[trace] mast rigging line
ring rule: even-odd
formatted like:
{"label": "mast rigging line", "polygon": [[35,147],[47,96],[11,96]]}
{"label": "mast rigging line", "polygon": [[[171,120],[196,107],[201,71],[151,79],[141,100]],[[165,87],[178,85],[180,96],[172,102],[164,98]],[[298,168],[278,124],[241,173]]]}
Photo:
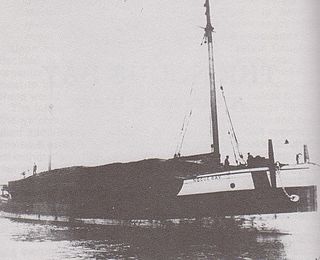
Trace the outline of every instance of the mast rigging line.
{"label": "mast rigging line", "polygon": [[179,140],[176,147],[174,157],[179,156],[181,153],[182,148],[185,136],[189,125],[193,110],[192,103],[193,86],[192,88],[191,86],[189,94],[190,103],[188,107],[192,107],[186,111],[183,121],[179,136]]}
{"label": "mast rigging line", "polygon": [[237,158],[237,153],[236,155],[235,147],[233,143],[233,139],[230,133],[230,131],[228,131],[228,134],[230,138],[230,140],[232,147],[234,157],[237,165],[238,165],[238,161],[239,162]]}
{"label": "mast rigging line", "polygon": [[187,120],[185,126],[183,133],[182,131],[181,141],[178,147],[178,149],[175,154],[179,156],[181,153],[182,147],[186,133],[189,125],[190,119],[192,115],[192,109],[191,109],[187,118]]}
{"label": "mast rigging line", "polygon": [[[235,155],[235,159],[237,163],[242,157],[242,152],[241,154],[239,144],[238,140],[231,117],[229,109],[227,104],[225,95],[224,90],[222,85],[221,84],[220,88],[223,99],[225,106],[225,108],[228,119],[230,125],[230,129],[228,132],[229,135],[231,139],[231,143],[233,147],[236,151],[238,153],[234,153]],[[235,148],[234,148],[233,139],[235,143]],[[238,161],[237,157],[238,155],[240,159]]]}

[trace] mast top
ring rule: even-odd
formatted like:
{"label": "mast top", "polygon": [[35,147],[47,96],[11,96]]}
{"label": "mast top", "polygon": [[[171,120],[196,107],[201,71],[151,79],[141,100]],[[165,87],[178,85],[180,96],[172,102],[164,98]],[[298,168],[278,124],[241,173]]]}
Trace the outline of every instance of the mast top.
{"label": "mast top", "polygon": [[210,5],[209,0],[206,0],[204,4],[204,6],[206,9],[205,13],[206,17],[206,19],[207,23],[205,29],[205,37],[207,38],[208,42],[208,43],[212,43],[212,33],[214,29],[214,28],[211,23],[210,9]]}

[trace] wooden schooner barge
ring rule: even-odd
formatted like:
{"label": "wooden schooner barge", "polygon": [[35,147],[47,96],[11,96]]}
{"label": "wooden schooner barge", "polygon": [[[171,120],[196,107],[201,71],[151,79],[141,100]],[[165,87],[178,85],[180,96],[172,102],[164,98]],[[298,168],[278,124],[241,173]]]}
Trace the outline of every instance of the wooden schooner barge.
{"label": "wooden schooner barge", "polygon": [[252,214],[264,214],[288,212],[311,211],[317,211],[317,190],[316,177],[320,167],[309,162],[307,151],[304,155],[304,163],[292,165],[286,165],[275,162],[272,141],[268,142],[268,158],[254,158],[245,165],[224,167],[221,163],[219,145],[213,50],[213,41],[212,37],[213,27],[211,23],[209,0],[205,1],[207,23],[205,28],[205,38],[208,48],[211,109],[213,140],[211,153],[189,156],[177,156],[172,159],[163,160],[159,159],[149,159],[135,162],[123,163],[117,163],[94,167],[74,167],[50,170],[19,180],[10,182],[2,188],[0,208],[4,216],[26,218],[34,216],[38,219],[53,217],[53,220],[66,219],[117,219],[121,220],[144,219],[164,219],[189,218]]}

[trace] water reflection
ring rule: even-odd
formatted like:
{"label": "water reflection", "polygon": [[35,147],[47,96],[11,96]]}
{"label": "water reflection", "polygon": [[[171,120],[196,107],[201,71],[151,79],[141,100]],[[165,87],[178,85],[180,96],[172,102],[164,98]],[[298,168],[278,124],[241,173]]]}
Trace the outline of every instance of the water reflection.
{"label": "water reflection", "polygon": [[45,244],[50,245],[51,250],[50,253],[40,259],[136,259],[284,259],[285,255],[284,246],[277,235],[264,235],[254,232],[242,229],[237,225],[220,225],[209,228],[203,228],[195,224],[190,226],[190,224],[178,227],[170,227],[163,229],[157,229],[118,227],[86,226],[76,227],[72,226],[50,225],[31,222],[22,222],[11,222],[15,227],[11,232],[10,237],[13,242],[29,242],[29,246],[37,248],[41,245]]}

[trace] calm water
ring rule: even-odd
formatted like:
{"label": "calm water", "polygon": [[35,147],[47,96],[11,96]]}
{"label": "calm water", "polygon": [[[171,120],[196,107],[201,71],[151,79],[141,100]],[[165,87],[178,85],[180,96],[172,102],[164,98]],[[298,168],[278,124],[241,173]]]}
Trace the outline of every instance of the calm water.
{"label": "calm water", "polygon": [[115,227],[90,226],[74,227],[70,226],[39,223],[35,222],[17,221],[0,218],[0,259],[138,259],[314,259],[318,258],[320,254],[318,247],[319,237],[319,228],[318,215],[311,213],[292,216],[286,215],[267,218],[257,216],[253,221],[260,227],[273,225],[289,232],[289,234],[274,233],[268,234],[249,231],[232,224],[222,225],[210,230],[192,226],[181,227],[177,228],[157,229]]}

